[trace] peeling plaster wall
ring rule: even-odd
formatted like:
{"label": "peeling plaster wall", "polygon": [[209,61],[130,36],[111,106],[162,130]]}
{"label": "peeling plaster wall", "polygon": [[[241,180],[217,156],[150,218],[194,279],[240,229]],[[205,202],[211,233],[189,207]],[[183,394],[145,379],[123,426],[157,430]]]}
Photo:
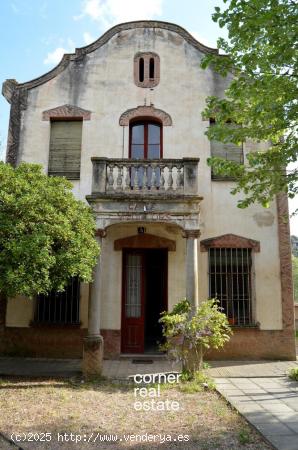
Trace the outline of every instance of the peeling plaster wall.
{"label": "peeling plaster wall", "polygon": [[[43,111],[65,104],[72,104],[91,111],[91,120],[83,122],[81,180],[74,182],[74,194],[83,200],[91,191],[91,156],[128,157],[128,127],[119,126],[119,116],[128,109],[147,104],[166,111],[172,118],[173,126],[163,127],[164,158],[200,157],[199,172],[199,195],[203,196],[201,215],[201,239],[232,233],[260,241],[261,251],[254,258],[256,300],[256,318],[262,329],[282,329],[280,275],[276,205],[272,205],[268,211],[258,206],[252,206],[245,210],[236,209],[237,197],[230,196],[231,182],[211,182],[210,173],[206,160],[210,155],[210,144],[204,133],[208,125],[201,117],[206,97],[210,95],[222,95],[229,79],[223,79],[209,69],[203,71],[199,66],[203,54],[175,32],[157,28],[137,28],[133,30],[123,30],[98,49],[69,64],[64,71],[45,83],[28,91],[28,107],[22,114],[20,145],[20,160],[42,164],[47,172],[50,129],[50,122],[41,120]],[[113,239],[127,236],[131,231],[131,225],[122,225],[111,229],[103,245],[104,262],[103,267],[103,280],[109,280],[102,286],[102,328],[120,329],[119,305],[121,292],[121,252],[113,252]],[[160,56],[160,83],[153,89],[138,88],[133,82],[133,62],[135,53],[153,51]],[[178,237],[176,254],[169,253],[169,305],[184,296],[185,288],[184,260],[185,241]],[[199,288],[200,300],[208,296],[207,253],[201,253],[199,257]],[[22,304],[24,314],[22,319],[15,318],[13,323],[22,326],[29,324],[29,305]],[[84,290],[83,327],[87,324],[87,299],[88,293]],[[13,305],[10,300],[8,307],[7,323],[11,325]],[[160,236],[169,236],[163,226],[155,230]],[[154,226],[146,224],[147,232],[153,232]],[[245,151],[251,150],[251,143],[247,143]]]}

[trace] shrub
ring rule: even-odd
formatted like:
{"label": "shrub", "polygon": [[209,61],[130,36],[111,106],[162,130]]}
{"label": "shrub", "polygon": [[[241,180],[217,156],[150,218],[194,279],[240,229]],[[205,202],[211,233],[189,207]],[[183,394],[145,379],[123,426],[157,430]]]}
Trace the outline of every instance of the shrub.
{"label": "shrub", "polygon": [[296,368],[292,368],[289,372],[289,378],[295,381],[298,381],[298,367],[294,367]]}
{"label": "shrub", "polygon": [[163,334],[166,338],[166,343],[161,347],[165,350],[167,350],[169,355],[182,362],[183,370],[193,375],[196,371],[201,370],[203,365],[203,355],[208,349],[212,348],[219,349],[229,340],[232,332],[225,314],[221,312],[216,299],[210,299],[202,302],[196,310],[193,310],[190,303],[187,299],[184,299],[176,304],[171,312],[163,312],[160,321],[163,327]]}

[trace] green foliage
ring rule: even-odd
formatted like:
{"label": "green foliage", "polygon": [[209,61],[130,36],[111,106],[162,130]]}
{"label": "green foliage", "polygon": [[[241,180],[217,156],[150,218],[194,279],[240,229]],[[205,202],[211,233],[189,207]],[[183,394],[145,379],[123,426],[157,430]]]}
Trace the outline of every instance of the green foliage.
{"label": "green foliage", "polygon": [[289,378],[295,381],[298,381],[298,367],[294,367],[296,368],[292,368],[289,372]]}
{"label": "green foliage", "polygon": [[239,431],[238,436],[239,441],[241,445],[245,445],[250,443],[251,439],[250,440],[250,435],[249,430],[243,429]]}
{"label": "green foliage", "polygon": [[[166,343],[163,345],[163,349],[168,351],[170,354],[183,363],[184,367],[188,367],[188,362],[193,356],[196,360],[203,356],[204,351],[213,348],[217,349],[222,347],[230,338],[232,332],[225,314],[220,311],[217,300],[213,299],[206,300],[200,304],[197,310],[193,311],[189,301],[185,299],[175,305],[172,312],[163,312],[160,321],[163,326],[163,334],[167,339]],[[195,364],[193,367],[192,374],[195,369]]]}
{"label": "green foliage", "polygon": [[298,257],[292,256],[292,263],[293,277],[294,295],[295,302],[297,302],[298,304]]}
{"label": "green foliage", "polygon": [[[298,169],[284,170],[288,164],[297,162],[297,49],[297,34],[298,12],[297,3],[293,0],[230,0],[224,12],[217,7],[212,17],[221,27],[227,26],[229,41],[218,39],[218,47],[226,56],[208,55],[202,61],[202,68],[211,66],[224,77],[231,71],[234,77],[225,93],[226,97],[222,99],[213,96],[207,98],[207,105],[203,115],[207,119],[213,117],[216,123],[206,133],[209,139],[224,142],[232,142],[236,144],[248,140],[251,144],[251,150],[247,157],[245,166],[218,158],[211,158],[209,162],[215,174],[233,176],[237,181],[236,187],[231,192],[235,194],[242,191],[245,195],[237,205],[243,209],[252,203],[257,202],[267,208],[277,193],[284,192],[292,199],[297,192]],[[258,151],[256,143],[266,142],[267,151]],[[229,127],[226,121],[232,121],[242,127]]]}
{"label": "green foliage", "polygon": [[99,249],[94,237],[95,222],[89,207],[82,202],[75,199],[71,191],[73,185],[62,177],[49,177],[42,173],[42,169],[39,165],[22,164],[15,169],[11,166],[0,162],[0,293],[10,296],[21,294],[31,297],[38,293],[47,293],[50,289],[62,290],[70,277],[77,276],[84,281],[90,281],[92,276],[92,269],[95,264]]}
{"label": "green foliage", "polygon": [[292,255],[295,255],[293,256],[298,257],[298,237],[294,235],[291,235],[291,241],[292,251]]}
{"label": "green foliage", "polygon": [[196,371],[193,375],[186,371],[184,371],[180,379],[182,381],[178,385],[178,389],[182,392],[192,394],[190,393],[200,392],[206,390],[215,390],[215,384],[213,379],[212,379],[202,371]]}

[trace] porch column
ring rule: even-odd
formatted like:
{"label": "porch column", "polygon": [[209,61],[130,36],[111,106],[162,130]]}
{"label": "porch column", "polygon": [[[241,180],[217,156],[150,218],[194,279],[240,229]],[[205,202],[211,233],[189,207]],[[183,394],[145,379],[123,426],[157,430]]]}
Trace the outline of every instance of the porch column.
{"label": "porch column", "polygon": [[[83,374],[86,376],[93,376],[100,375],[102,370],[103,354],[103,338],[100,334],[100,288],[101,266],[101,256],[102,252],[100,252],[97,263],[93,271],[93,281],[91,287],[89,296],[88,317],[88,335],[84,338],[83,347]],[[103,236],[105,237],[105,230],[97,230],[96,235],[96,239],[101,249]]]}
{"label": "porch column", "polygon": [[199,303],[198,294],[198,237],[201,235],[199,230],[184,230],[184,236],[186,239],[186,297],[191,303],[194,308],[198,308]]}

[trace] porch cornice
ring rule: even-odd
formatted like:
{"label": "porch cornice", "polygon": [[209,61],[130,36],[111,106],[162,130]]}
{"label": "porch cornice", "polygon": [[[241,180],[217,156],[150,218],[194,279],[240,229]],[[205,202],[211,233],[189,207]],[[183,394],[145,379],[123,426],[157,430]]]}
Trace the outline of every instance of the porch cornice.
{"label": "porch cornice", "polygon": [[152,248],[157,249],[164,248],[170,251],[176,251],[176,241],[166,238],[145,233],[143,234],[139,234],[119,239],[114,241],[114,250],[121,250],[126,248],[135,249],[133,248],[144,249]]}

